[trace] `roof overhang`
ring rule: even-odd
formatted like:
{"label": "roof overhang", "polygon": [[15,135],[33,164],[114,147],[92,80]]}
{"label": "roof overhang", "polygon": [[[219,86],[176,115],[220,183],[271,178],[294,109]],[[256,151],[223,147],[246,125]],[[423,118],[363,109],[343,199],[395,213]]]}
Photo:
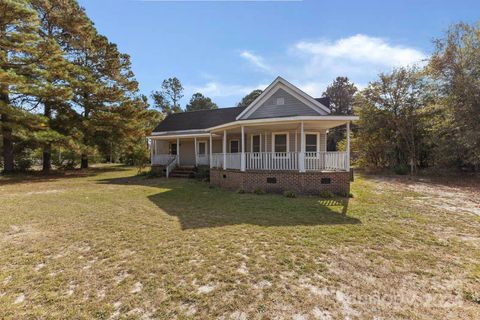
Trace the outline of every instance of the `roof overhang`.
{"label": "roof overhang", "polygon": [[207,129],[211,132],[218,130],[226,129],[234,127],[243,126],[255,126],[269,124],[269,125],[276,124],[288,123],[297,122],[317,122],[319,123],[328,121],[331,122],[338,122],[337,126],[347,123],[347,122],[359,120],[359,116],[296,116],[292,117],[272,118],[258,119],[244,120],[240,120],[233,122],[228,123]]}
{"label": "roof overhang", "polygon": [[209,137],[210,133],[214,133],[214,131],[226,130],[238,127],[245,126],[279,125],[283,124],[304,122],[305,123],[310,123],[325,124],[321,127],[328,129],[348,123],[347,122],[359,120],[359,116],[294,116],[290,117],[272,118],[240,120],[201,130],[187,130],[163,132],[154,132],[146,138],[155,139],[189,138],[202,137]]}

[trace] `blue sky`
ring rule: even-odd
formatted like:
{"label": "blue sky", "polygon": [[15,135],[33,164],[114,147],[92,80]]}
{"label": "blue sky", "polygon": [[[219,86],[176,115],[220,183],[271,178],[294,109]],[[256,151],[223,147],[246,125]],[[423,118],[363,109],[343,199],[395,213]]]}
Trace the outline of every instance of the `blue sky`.
{"label": "blue sky", "polygon": [[194,92],[199,91],[210,97],[221,107],[233,106],[247,93],[256,88],[263,88],[280,75],[314,96],[320,96],[327,85],[337,76],[347,76],[362,88],[380,72],[388,71],[395,67],[423,61],[433,50],[432,40],[443,35],[450,24],[461,21],[472,23],[479,20],[480,1],[401,1],[317,1],[313,0],[297,1],[191,1],[79,0],[100,32],[118,45],[121,51],[131,55],[134,70],[142,93],[149,95],[152,90],[159,89],[163,79],[174,76],[181,80],[185,88],[184,106]]}

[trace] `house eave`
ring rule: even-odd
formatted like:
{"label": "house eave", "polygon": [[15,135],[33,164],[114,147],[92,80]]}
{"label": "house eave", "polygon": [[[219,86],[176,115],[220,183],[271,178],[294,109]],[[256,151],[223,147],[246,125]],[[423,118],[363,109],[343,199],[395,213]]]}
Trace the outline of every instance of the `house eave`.
{"label": "house eave", "polygon": [[210,133],[214,131],[247,125],[257,126],[263,124],[270,125],[297,122],[311,122],[334,121],[338,121],[342,124],[352,121],[360,120],[358,116],[291,116],[293,117],[269,118],[239,120],[204,129],[188,130],[154,132],[147,138],[156,139],[182,138],[209,137]]}

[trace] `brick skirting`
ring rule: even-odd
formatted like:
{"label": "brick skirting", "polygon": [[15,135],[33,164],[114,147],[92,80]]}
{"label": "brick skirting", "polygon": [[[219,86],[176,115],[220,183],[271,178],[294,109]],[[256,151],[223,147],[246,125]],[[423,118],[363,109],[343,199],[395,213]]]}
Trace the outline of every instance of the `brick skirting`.
{"label": "brick skirting", "polygon": [[243,172],[236,170],[224,170],[211,168],[210,171],[210,183],[213,185],[234,190],[243,189],[250,193],[258,187],[267,192],[276,193],[280,193],[287,190],[293,191],[299,194],[317,194],[321,191],[342,192],[348,193],[350,190],[350,172],[310,172],[302,173],[295,171],[251,171]]}

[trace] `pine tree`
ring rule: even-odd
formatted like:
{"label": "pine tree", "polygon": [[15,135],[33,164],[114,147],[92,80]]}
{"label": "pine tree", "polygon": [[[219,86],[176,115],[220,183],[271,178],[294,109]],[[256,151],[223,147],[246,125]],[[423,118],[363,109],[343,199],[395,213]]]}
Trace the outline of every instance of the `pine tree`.
{"label": "pine tree", "polygon": [[47,136],[43,144],[43,171],[48,172],[51,168],[51,149],[54,142],[65,142],[68,138],[60,133],[65,128],[54,127],[54,118],[62,111],[67,111],[68,106],[65,102],[72,98],[75,74],[78,70],[73,62],[76,53],[84,42],[93,32],[93,25],[77,2],[73,0],[32,0],[32,4],[39,16],[40,22],[39,35],[47,46],[49,54],[41,61],[43,70],[50,70],[44,77],[45,89],[38,98],[43,107],[43,114],[48,120],[51,130],[54,134]]}
{"label": "pine tree", "polygon": [[12,172],[14,168],[14,141],[15,129],[40,123],[19,107],[25,96],[37,92],[41,84],[36,81],[39,72],[38,64],[40,40],[37,33],[39,20],[36,13],[27,1],[21,0],[0,0],[0,7],[1,16],[0,25],[0,120],[3,148],[2,153],[5,172]]}

